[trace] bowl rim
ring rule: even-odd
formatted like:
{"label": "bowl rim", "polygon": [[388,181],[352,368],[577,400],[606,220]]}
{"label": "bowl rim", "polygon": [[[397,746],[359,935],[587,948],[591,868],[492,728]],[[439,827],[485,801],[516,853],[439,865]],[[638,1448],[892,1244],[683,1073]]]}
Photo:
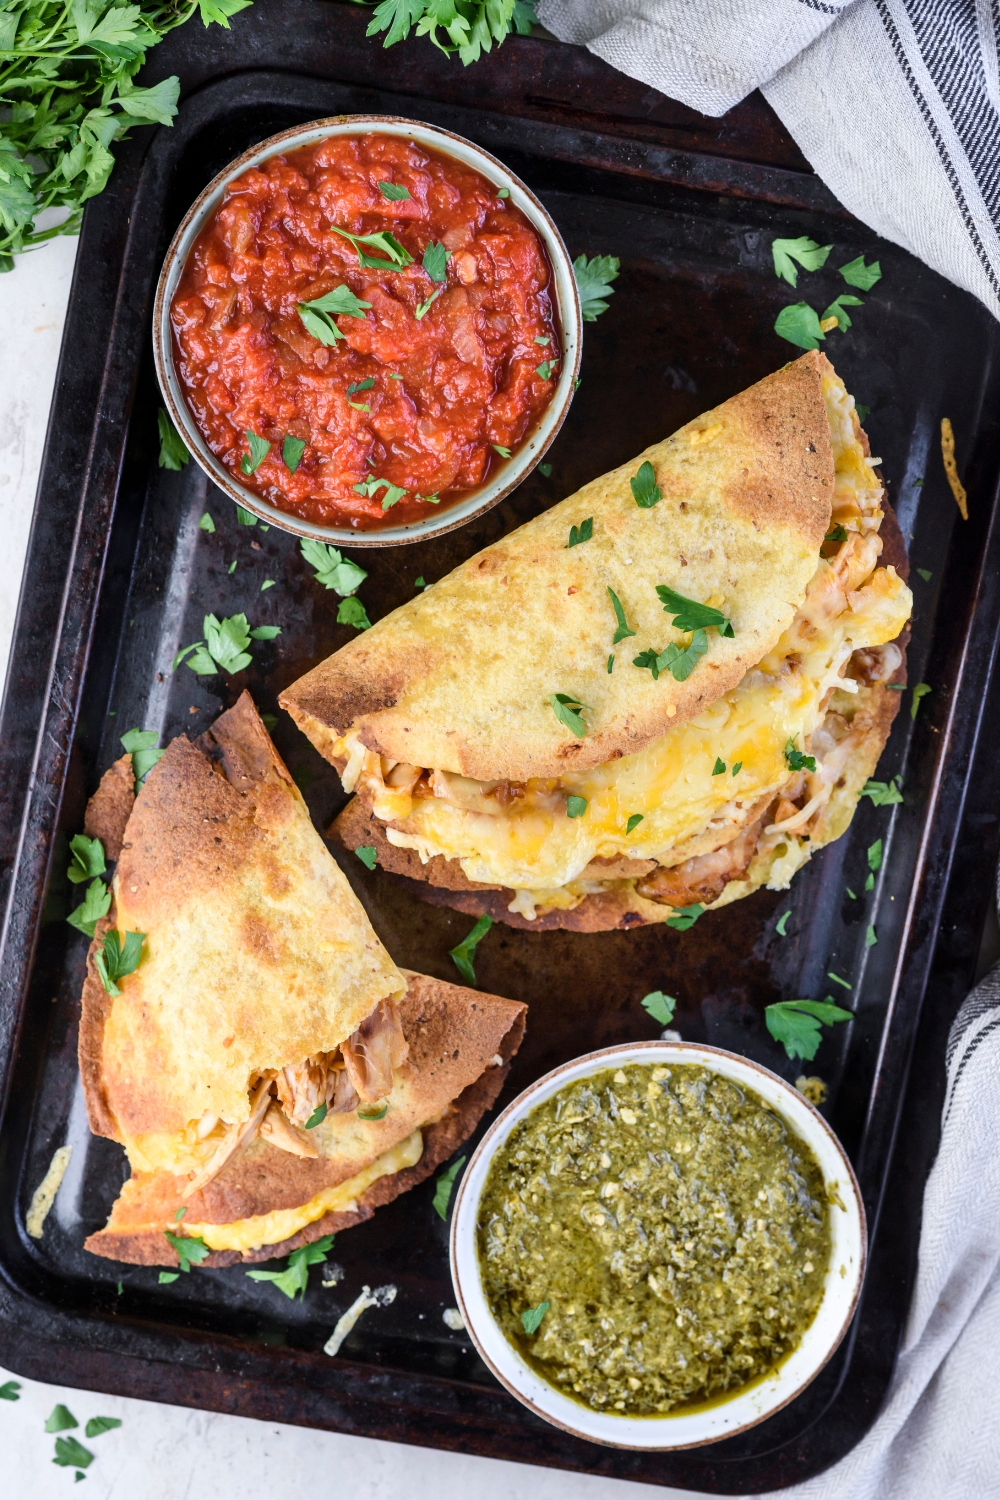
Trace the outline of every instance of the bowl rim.
{"label": "bowl rim", "polygon": [[[541,1419],[571,1435],[602,1446],[638,1451],[676,1451],[703,1447],[748,1431],[786,1407],[812,1383],[839,1348],[853,1320],[864,1282],[868,1247],[867,1220],[858,1180],[842,1144],[824,1117],[793,1085],[763,1065],[734,1052],[705,1044],[658,1039],[613,1045],[573,1058],[544,1074],[521,1092],[492,1123],[465,1168],[455,1199],[449,1236],[450,1266],[454,1292],[467,1331],[483,1361],[506,1390]],[[722,1072],[721,1064],[759,1076],[791,1102],[796,1113],[801,1110],[815,1135],[826,1140],[838,1159],[849,1191],[843,1206],[848,1217],[847,1230],[855,1226],[858,1236],[857,1265],[844,1279],[850,1290],[840,1322],[821,1355],[790,1392],[750,1419],[694,1440],[627,1441],[641,1430],[652,1433],[654,1424],[666,1434],[668,1424],[686,1415],[683,1411],[660,1418],[613,1417],[622,1424],[622,1440],[599,1436],[584,1426],[589,1407],[571,1400],[536,1374],[536,1379],[570,1407],[580,1406],[581,1422],[576,1425],[542,1408],[497,1364],[471,1318],[459,1270],[459,1237],[471,1238],[472,1265],[478,1269],[478,1254],[475,1244],[476,1214],[489,1163],[516,1124],[535,1106],[556,1093],[569,1073],[581,1077],[604,1070],[614,1062],[671,1061],[706,1065]],[[772,1378],[769,1371],[755,1383],[732,1393],[733,1402]],[[493,1321],[492,1325],[513,1356],[512,1364],[529,1369]],[[834,1285],[830,1272],[812,1327]],[[813,1147],[812,1138],[785,1114],[785,1121]],[[724,1399],[700,1410],[722,1411],[729,1402]],[[475,1192],[469,1187],[479,1172],[483,1178]],[[795,1356],[796,1349],[775,1369],[779,1370]]]}
{"label": "bowl rim", "polygon": [[[324,117],[277,133],[252,146],[222,169],[199,193],[183,217],[168,247],[157,281],[153,314],[153,352],[158,385],[171,419],[190,454],[213,483],[234,502],[261,520],[293,535],[348,547],[384,547],[416,542],[450,533],[502,502],[539,463],[557,435],[568,413],[579,374],[583,334],[581,305],[571,258],[554,220],[531,189],[492,153],[458,133],[401,115],[359,114]],[[411,135],[420,144],[472,167],[509,189],[510,201],[525,214],[542,241],[552,269],[551,294],[562,343],[561,370],[552,396],[525,442],[496,472],[494,478],[441,513],[408,524],[368,531],[309,522],[281,510],[239,485],[208,449],[184,399],[174,361],[169,314],[172,297],[194,243],[230,182],[249,168],[273,156],[334,136],[379,133],[401,136]],[[457,145],[476,160],[468,161],[452,148]]]}

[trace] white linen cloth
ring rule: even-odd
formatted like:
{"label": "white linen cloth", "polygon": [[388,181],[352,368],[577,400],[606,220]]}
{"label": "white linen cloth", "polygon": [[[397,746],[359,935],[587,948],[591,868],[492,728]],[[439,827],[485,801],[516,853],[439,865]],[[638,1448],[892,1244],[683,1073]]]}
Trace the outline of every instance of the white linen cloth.
{"label": "white linen cloth", "polygon": [[970,291],[1000,318],[1000,7],[993,0],[649,0],[539,0],[539,21],[562,40],[582,44],[614,67],[705,114],[718,117],[759,87],[818,174],[846,207],[885,238],[909,250],[947,278]]}

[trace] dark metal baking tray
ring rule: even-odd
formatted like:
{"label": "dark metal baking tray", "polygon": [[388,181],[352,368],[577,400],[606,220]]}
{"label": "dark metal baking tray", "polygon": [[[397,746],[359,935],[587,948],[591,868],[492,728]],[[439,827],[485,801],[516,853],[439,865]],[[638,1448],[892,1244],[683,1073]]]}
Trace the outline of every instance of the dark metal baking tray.
{"label": "dark metal baking tray", "polygon": [[[421,43],[384,52],[362,36],[367,15],[314,0],[258,0],[226,36],[187,27],[157,49],[153,76],[180,71],[185,99],[173,130],[136,132],[106,193],[88,208],[71,299],[0,730],[0,846],[5,914],[0,961],[0,1362],[34,1378],[716,1493],[751,1493],[803,1479],[843,1456],[871,1424],[891,1374],[915,1265],[923,1184],[936,1145],[944,1032],[976,968],[1000,835],[1000,697],[991,685],[1000,609],[996,325],[976,302],[844,214],[759,100],[721,121],[705,121],[571,47],[519,38],[467,72]],[[617,253],[623,266],[609,313],[587,328],[581,389],[554,449],[551,479],[537,472],[500,508],[437,542],[366,553],[362,598],[377,617],[503,532],[782,363],[792,351],[771,332],[781,304],[843,289],[832,268],[861,252],[880,259],[884,277],[828,351],[860,400],[917,568],[910,678],[933,685],[914,723],[907,694],[878,775],[904,775],[902,806],[861,805],[849,834],[811,862],[786,896],[763,892],[680,933],[663,928],[588,936],[492,929],[476,959],[482,986],[529,1002],[529,1030],[505,1097],[554,1064],[596,1046],[655,1034],[638,1000],[653,987],[676,994],[682,1035],[737,1049],[794,1079],[800,1071],[768,1038],[761,1011],[772,999],[829,993],[828,970],[851,978],[856,1021],[831,1033],[810,1068],[831,1084],[827,1114],[852,1155],[865,1195],[873,1246],[864,1297],[848,1341],[807,1393],[759,1428],[706,1449],[662,1456],[599,1449],[542,1424],[501,1390],[441,1311],[452,1303],[444,1230],[424,1185],[336,1242],[345,1280],[294,1305],[236,1268],[157,1286],[156,1272],[104,1263],[81,1251],[84,1234],[101,1223],[125,1173],[119,1147],[87,1136],[74,1059],[85,941],[67,926],[66,841],[81,825],[85,801],[130,726],[199,733],[245,684],[271,713],[279,690],[350,634],[284,532],[245,527],[192,463],[181,475],[159,470],[149,324],[155,276],[175,224],[204,182],[251,142],[307,118],[357,110],[407,114],[458,130],[501,156],[544,198],[574,254]],[[453,978],[447,952],[471,922],[338,855],[397,961]],[[197,638],[206,609],[283,626],[240,678],[203,679],[169,668],[177,647]],[[282,714],[274,734],[322,830],[343,802],[337,778]],[[836,243],[830,267],[794,294],[772,274],[769,245],[776,232]],[[55,1147],[70,1138],[76,1154],[41,1243],[26,1238],[23,1213]],[[361,1283],[398,1285],[396,1303],[366,1316],[335,1361],[320,1348]],[[970,522],[961,522],[941,470],[936,424],[952,417],[970,498]],[[863,896],[867,845],[882,836],[887,854],[874,893]],[[196,526],[206,508],[217,521],[214,537]]]}

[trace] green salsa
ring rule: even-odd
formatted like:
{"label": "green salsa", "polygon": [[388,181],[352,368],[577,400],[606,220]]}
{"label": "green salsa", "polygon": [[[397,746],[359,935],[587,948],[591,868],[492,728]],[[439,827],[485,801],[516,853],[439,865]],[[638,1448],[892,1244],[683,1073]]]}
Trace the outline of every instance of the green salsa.
{"label": "green salsa", "polygon": [[761,1097],[704,1067],[629,1064],[568,1084],[516,1126],[491,1164],[477,1214],[478,1251],[487,1301],[507,1339],[544,1380],[593,1409],[632,1416],[654,1416],[720,1399],[765,1376],[793,1352],[820,1305],[830,1256],[829,1207],[820,1168],[806,1145]]}

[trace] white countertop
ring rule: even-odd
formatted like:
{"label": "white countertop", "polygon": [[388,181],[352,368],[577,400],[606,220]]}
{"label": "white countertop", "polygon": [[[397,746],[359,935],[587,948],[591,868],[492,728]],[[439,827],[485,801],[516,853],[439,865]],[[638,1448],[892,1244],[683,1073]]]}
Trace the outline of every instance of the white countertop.
{"label": "white countertop", "polygon": [[[18,1402],[0,1400],[0,1453],[10,1492],[29,1500],[62,1500],[75,1489],[73,1469],[53,1466],[54,1438],[43,1430],[54,1404],[63,1402],[81,1424],[73,1433],[96,1455],[86,1474],[86,1500],[257,1500],[298,1500],[335,1495],[337,1500],[468,1500],[620,1500],[649,1500],[653,1494],[679,1500],[688,1493],[487,1459],[334,1434],[22,1381]],[[0,276],[0,325],[4,330],[0,380],[0,409],[7,414],[0,430],[0,526],[6,560],[0,580],[0,677],[5,674],[76,247],[75,240],[59,239],[18,260],[14,272]],[[97,1414],[121,1418],[122,1427],[87,1441],[82,1429]],[[11,1374],[0,1368],[0,1387]],[[511,1456],[516,1455],[516,1436],[511,1436]]]}

